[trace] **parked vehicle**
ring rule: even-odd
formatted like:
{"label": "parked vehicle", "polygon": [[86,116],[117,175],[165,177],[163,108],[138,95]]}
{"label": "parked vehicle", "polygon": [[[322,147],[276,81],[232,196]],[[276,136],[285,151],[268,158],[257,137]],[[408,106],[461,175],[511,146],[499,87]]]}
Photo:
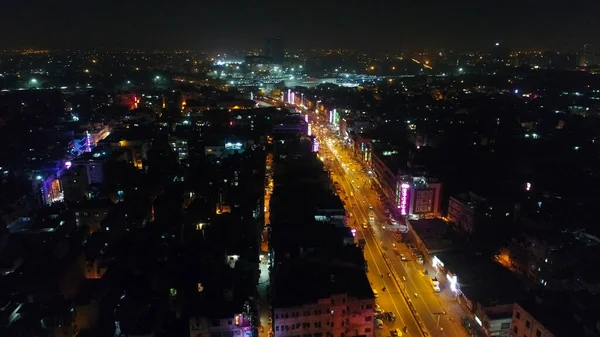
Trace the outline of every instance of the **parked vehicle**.
{"label": "parked vehicle", "polygon": [[362,250],[364,251],[364,249],[366,245],[366,240],[364,239],[359,239],[358,242],[358,247]]}

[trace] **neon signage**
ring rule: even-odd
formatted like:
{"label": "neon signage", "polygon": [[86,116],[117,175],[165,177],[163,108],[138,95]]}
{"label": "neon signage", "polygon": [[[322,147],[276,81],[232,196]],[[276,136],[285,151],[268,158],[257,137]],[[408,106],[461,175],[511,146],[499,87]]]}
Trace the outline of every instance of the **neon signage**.
{"label": "neon signage", "polygon": [[315,138],[314,138],[312,146],[312,152],[319,152],[320,146],[320,145],[317,139]]}
{"label": "neon signage", "polygon": [[401,185],[400,202],[399,206],[401,214],[401,215],[405,215],[407,214],[408,202],[408,190],[410,186],[408,184],[404,183]]}
{"label": "neon signage", "polygon": [[456,275],[452,275],[449,273],[447,273],[446,277],[450,284],[450,287],[453,292],[457,292],[458,288],[457,287],[457,277]]}

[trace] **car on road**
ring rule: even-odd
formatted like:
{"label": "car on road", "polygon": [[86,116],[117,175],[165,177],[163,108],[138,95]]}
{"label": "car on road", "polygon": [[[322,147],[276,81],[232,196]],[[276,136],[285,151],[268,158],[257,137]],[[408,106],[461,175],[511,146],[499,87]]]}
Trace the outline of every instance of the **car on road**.
{"label": "car on road", "polygon": [[375,327],[378,328],[383,328],[384,325],[383,320],[379,319],[375,320]]}
{"label": "car on road", "polygon": [[402,331],[399,329],[393,329],[395,330],[390,330],[390,336],[393,337],[402,337],[403,335]]}
{"label": "car on road", "polygon": [[365,230],[366,228],[367,230],[368,226],[367,222],[363,222],[362,226]]}
{"label": "car on road", "polygon": [[400,257],[402,261],[407,261],[407,259],[404,254],[400,254]]}
{"label": "car on road", "polygon": [[374,309],[374,313],[377,314],[383,314],[384,312],[384,311],[381,307],[377,307]]}
{"label": "car on road", "polygon": [[396,319],[396,315],[392,312],[387,312],[386,311],[385,316],[387,320],[387,321],[394,322]]}

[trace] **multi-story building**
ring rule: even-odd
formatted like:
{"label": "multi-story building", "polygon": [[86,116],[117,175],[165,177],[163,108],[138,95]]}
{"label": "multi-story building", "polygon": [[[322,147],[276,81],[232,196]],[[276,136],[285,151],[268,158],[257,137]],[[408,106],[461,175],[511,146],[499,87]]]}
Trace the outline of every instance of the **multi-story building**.
{"label": "multi-story building", "polygon": [[441,183],[434,179],[422,176],[401,176],[397,183],[395,197],[395,203],[399,214],[403,216],[407,216],[411,218],[416,219],[423,217],[439,216],[440,212]]}
{"label": "multi-story building", "polygon": [[273,64],[277,65],[282,66],[285,60],[285,56],[284,41],[280,36],[275,38],[268,38],[265,42],[265,46],[263,50],[263,55],[271,58]]}
{"label": "multi-story building", "polygon": [[107,161],[107,157],[106,153],[95,151],[97,152],[85,153],[71,162],[73,166],[81,166],[85,167],[87,181],[89,185],[96,184],[102,184],[104,181],[104,165]]}
{"label": "multi-story building", "polygon": [[87,227],[90,233],[98,232],[102,230],[102,222],[107,215],[110,208],[113,204],[109,199],[97,199],[93,200],[87,200],[84,202],[74,205],[73,209],[75,213],[76,227]]}
{"label": "multi-story building", "polygon": [[600,239],[582,230],[570,232],[566,231],[534,230],[515,235],[510,242],[501,252],[499,256],[503,259],[503,263],[514,272],[523,276],[533,283],[551,289],[579,290],[584,288],[593,291],[599,290],[600,279],[596,273],[588,273],[589,265],[597,263],[595,257],[600,249]]}
{"label": "multi-story building", "polygon": [[448,211],[448,219],[458,228],[468,233],[472,233],[476,226],[482,211],[482,207],[484,207],[485,200],[472,192],[467,195],[461,195],[451,196],[449,200]]}
{"label": "multi-story building", "polygon": [[64,200],[68,202],[77,202],[85,200],[89,185],[85,166],[75,166],[65,171],[65,172],[61,178],[61,183],[62,189],[64,193]]}
{"label": "multi-story building", "polygon": [[512,322],[512,327],[511,336],[514,337],[558,337],[550,331],[549,327],[546,327],[543,322],[538,321],[535,316],[518,303],[516,303],[514,307]]}
{"label": "multi-story building", "polygon": [[207,316],[193,317],[189,318],[189,337],[240,337],[250,335],[252,328],[249,320],[249,316],[245,313],[242,313],[240,307],[240,312],[229,316],[224,316],[220,318],[211,318]]}
{"label": "multi-story building", "polygon": [[125,159],[138,169],[143,169],[144,161],[148,159],[147,155],[151,145],[149,141],[145,139],[143,134],[137,134],[134,132],[128,133],[123,131],[123,132],[114,133],[98,143],[98,147],[100,147],[102,151],[106,151],[107,153],[116,152],[120,152],[124,154]]}
{"label": "multi-story building", "polygon": [[174,153],[177,153],[177,159],[179,163],[186,160],[187,159],[189,154],[188,141],[185,139],[180,138],[175,136],[170,136],[169,139],[169,145],[171,149]]}
{"label": "multi-story building", "polygon": [[336,268],[319,268],[315,263],[310,266],[293,263],[293,267],[288,265],[285,271],[278,270],[273,277],[275,284],[275,301],[273,305],[273,330],[276,337],[306,336],[321,337],[327,337],[374,336],[374,295],[364,271],[360,269]]}

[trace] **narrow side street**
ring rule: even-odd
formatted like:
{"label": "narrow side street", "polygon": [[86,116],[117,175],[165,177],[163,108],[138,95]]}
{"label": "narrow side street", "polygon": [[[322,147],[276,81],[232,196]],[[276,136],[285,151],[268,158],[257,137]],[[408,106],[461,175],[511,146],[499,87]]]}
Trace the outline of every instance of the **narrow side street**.
{"label": "narrow side street", "polygon": [[259,261],[259,265],[260,275],[257,287],[258,301],[258,317],[260,322],[258,327],[259,337],[268,337],[273,336],[272,328],[270,298],[269,294],[270,288],[270,276],[269,267],[271,263],[271,259],[269,245],[269,232],[268,227],[270,224],[270,212],[269,208],[270,198],[273,187],[272,172],[273,154],[268,152],[265,164],[266,164],[264,198],[264,227],[261,236],[261,251]]}

